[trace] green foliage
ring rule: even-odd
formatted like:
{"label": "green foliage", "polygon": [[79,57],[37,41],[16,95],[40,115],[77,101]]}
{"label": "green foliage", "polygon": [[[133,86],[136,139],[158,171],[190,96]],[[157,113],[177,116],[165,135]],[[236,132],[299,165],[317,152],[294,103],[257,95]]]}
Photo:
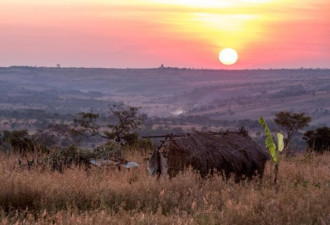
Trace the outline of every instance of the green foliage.
{"label": "green foliage", "polygon": [[277,143],[278,151],[281,152],[283,151],[284,147],[284,137],[281,133],[277,133]]}
{"label": "green foliage", "polygon": [[83,165],[88,166],[89,164],[90,159],[94,158],[94,153],[86,150],[82,151],[81,150],[77,148],[77,146],[72,145],[72,146],[61,148],[56,149],[46,156],[42,161],[43,162],[44,166],[48,165],[50,166],[52,171],[56,171],[63,172],[65,168],[67,168],[73,165],[75,166],[79,166]]}
{"label": "green foliage", "polygon": [[267,124],[263,118],[264,117],[260,117],[259,121],[261,125],[262,125],[265,130],[266,138],[265,143],[269,151],[274,163],[277,163],[277,160],[276,147],[273,141],[273,139]]}
{"label": "green foliage", "polygon": [[[262,126],[263,126],[265,130],[266,138],[265,142],[267,147],[268,147],[269,151],[275,165],[274,172],[275,176],[274,177],[274,182],[276,185],[278,172],[279,168],[278,159],[276,148],[276,145],[274,144],[273,139],[267,124],[263,118],[264,117],[260,117],[259,121]],[[281,133],[277,133],[277,149],[280,153],[284,148],[283,136]]]}
{"label": "green foliage", "polygon": [[125,135],[121,138],[124,140],[127,145],[132,146],[136,144],[138,142],[139,138],[137,133],[130,133]]}
{"label": "green foliage", "polygon": [[110,141],[106,143],[98,146],[93,150],[94,156],[92,157],[96,158],[109,159],[113,157],[120,157],[122,156],[121,147],[120,143],[114,141]]}
{"label": "green foliage", "polygon": [[149,139],[139,139],[138,134],[136,133],[132,133],[127,135],[126,134],[123,138],[125,141],[126,142],[125,146],[127,146],[139,149],[152,149],[153,145],[151,140]]}
{"label": "green foliage", "polygon": [[[19,157],[18,158],[18,163],[20,167],[25,166],[27,166],[29,170],[34,163],[35,165],[35,157],[39,155],[41,153],[47,150],[47,149],[41,147],[41,146],[38,140],[35,136],[29,135],[28,131],[26,130],[15,130],[13,131],[5,131],[1,134],[0,143],[2,149],[8,153],[18,153]],[[25,160],[25,162],[22,161]]]}
{"label": "green foliage", "polygon": [[37,144],[37,141],[33,136],[29,135],[27,130],[15,130],[13,131],[4,131],[2,135],[2,137],[0,141],[2,145],[6,143],[7,143],[11,146],[11,150],[15,151],[13,152],[18,152],[21,156],[25,156],[28,152],[34,152],[36,148]]}
{"label": "green foliage", "polygon": [[151,140],[152,139],[138,139],[136,144],[134,146],[139,149],[151,149],[153,148],[153,144]]}
{"label": "green foliage", "polygon": [[78,146],[72,145],[68,147],[57,148],[48,154],[41,162],[45,166],[49,165],[52,171],[58,171],[62,173],[64,169],[73,166],[85,166],[87,169],[90,165],[90,160],[95,159],[99,159],[108,160],[117,159],[121,157],[121,147],[120,143],[114,141],[110,141],[106,143],[98,146],[92,150],[82,150],[77,147]]}
{"label": "green foliage", "polygon": [[330,128],[328,127],[321,127],[314,130],[310,130],[304,133],[304,137],[303,138],[306,142],[309,148],[314,151],[320,153],[322,153],[326,151],[330,151]]}

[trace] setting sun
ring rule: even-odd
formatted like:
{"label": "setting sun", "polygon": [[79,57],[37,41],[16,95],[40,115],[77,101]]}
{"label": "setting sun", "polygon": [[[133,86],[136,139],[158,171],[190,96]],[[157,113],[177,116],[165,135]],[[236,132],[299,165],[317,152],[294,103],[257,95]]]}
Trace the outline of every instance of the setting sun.
{"label": "setting sun", "polygon": [[219,59],[222,64],[227,65],[232,65],[236,63],[238,59],[238,55],[236,51],[234,49],[230,48],[226,48],[222,50],[221,51],[219,54]]}

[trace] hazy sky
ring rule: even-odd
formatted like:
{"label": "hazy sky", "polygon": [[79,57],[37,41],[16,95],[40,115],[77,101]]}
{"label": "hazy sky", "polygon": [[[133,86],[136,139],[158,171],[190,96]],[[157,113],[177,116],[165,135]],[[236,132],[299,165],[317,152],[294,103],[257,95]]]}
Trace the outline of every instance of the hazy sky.
{"label": "hazy sky", "polygon": [[[224,68],[231,69],[254,68],[330,67],[330,0],[117,0],[0,0],[0,66],[22,65],[39,66],[54,66],[59,63],[64,66],[101,67],[157,67],[161,65],[170,66],[198,68]],[[219,51],[225,47],[235,48],[240,58],[235,65],[225,66],[220,63],[218,57]]]}

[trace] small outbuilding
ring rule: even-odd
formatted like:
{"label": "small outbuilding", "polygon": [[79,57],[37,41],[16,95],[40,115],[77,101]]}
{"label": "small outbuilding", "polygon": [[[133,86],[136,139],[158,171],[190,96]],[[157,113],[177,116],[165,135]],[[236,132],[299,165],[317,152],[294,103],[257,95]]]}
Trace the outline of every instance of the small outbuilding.
{"label": "small outbuilding", "polygon": [[270,157],[268,151],[259,145],[250,137],[245,129],[242,128],[238,131],[214,132],[199,132],[195,131],[191,133],[176,135],[166,135],[160,146],[155,149],[148,163],[148,168],[151,175],[157,174],[168,175],[173,177],[186,168],[191,167],[199,172],[201,176],[205,176],[216,171],[220,172],[227,180],[233,173],[235,176],[235,180],[238,181],[243,178],[251,178],[256,175],[262,178],[266,162]]}

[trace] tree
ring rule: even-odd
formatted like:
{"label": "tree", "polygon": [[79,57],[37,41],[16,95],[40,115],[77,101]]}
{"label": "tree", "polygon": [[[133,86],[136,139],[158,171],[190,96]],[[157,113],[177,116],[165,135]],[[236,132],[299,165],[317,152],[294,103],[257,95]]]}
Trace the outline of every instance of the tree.
{"label": "tree", "polygon": [[40,129],[38,130],[34,136],[38,139],[39,143],[44,146],[51,147],[57,146],[58,147],[67,147],[73,144],[78,144],[81,140],[81,136],[80,136],[76,134],[78,133],[73,131],[71,126],[67,124],[61,123],[56,123],[52,124],[49,124],[46,128]]}
{"label": "tree", "polygon": [[328,127],[320,127],[322,128],[318,128],[315,130],[310,130],[304,133],[304,137],[303,138],[306,142],[310,150],[320,153],[322,153],[326,151],[330,151],[330,128]]}
{"label": "tree", "polygon": [[96,121],[99,117],[99,114],[96,114],[92,112],[81,112],[78,114],[78,118],[74,118],[73,123],[74,121],[74,127],[75,127],[72,131],[75,133],[88,137],[95,136],[100,134],[99,131],[100,125],[99,127],[96,123]]}
{"label": "tree", "polygon": [[108,119],[110,123],[109,123],[104,126],[98,125],[97,120],[99,117],[99,115],[91,112],[85,113],[86,112],[78,113],[79,117],[74,119],[75,128],[73,130],[79,134],[89,137],[92,136],[100,136],[106,139],[115,141],[121,143],[127,139],[131,139],[135,129],[139,128],[142,124],[142,116],[138,114],[138,108],[126,105],[120,103],[109,106],[109,110],[110,116]]}
{"label": "tree", "polygon": [[289,147],[293,136],[295,135],[298,130],[308,126],[312,118],[310,116],[306,116],[305,113],[293,113],[285,111],[282,111],[275,114],[274,122],[286,133],[286,137],[284,145],[286,150],[286,155],[291,154],[290,147]]}
{"label": "tree", "polygon": [[139,128],[142,124],[142,116],[138,114],[138,108],[130,106],[125,105],[122,103],[118,105],[115,104],[109,107],[110,112],[116,119],[116,123],[114,124],[108,124],[109,131],[105,131],[104,134],[108,139],[113,139],[118,142],[125,140],[125,136],[129,136],[133,133],[134,129],[135,129]]}

